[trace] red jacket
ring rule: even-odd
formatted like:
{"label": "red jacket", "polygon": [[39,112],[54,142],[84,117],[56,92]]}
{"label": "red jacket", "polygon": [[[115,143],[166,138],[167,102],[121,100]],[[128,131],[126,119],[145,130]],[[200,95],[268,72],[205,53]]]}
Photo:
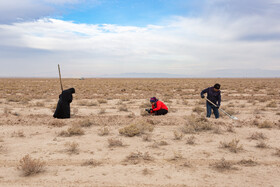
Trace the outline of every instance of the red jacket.
{"label": "red jacket", "polygon": [[153,112],[156,111],[157,111],[161,109],[163,109],[168,110],[167,106],[161,101],[157,101],[154,105],[152,105]]}

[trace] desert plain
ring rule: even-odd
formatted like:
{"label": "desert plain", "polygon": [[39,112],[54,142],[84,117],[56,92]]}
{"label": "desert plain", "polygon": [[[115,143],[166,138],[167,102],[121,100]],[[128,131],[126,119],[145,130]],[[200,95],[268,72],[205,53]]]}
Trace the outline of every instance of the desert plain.
{"label": "desert plain", "polygon": [[[276,187],[280,186],[280,79],[175,79],[62,79],[64,89],[74,87],[76,91],[71,107],[71,119],[56,119],[52,117],[61,91],[59,79],[9,79],[1,78],[0,84],[0,186],[136,186],[214,186],[263,186]],[[221,108],[239,119],[234,120],[220,112],[221,117],[216,120],[213,115],[209,119],[205,118],[206,114],[205,100],[200,98],[200,91],[215,84],[221,83],[222,101]],[[145,113],[145,108],[150,108],[149,98],[154,96],[163,102],[169,107],[169,113],[164,116],[150,116]]]}

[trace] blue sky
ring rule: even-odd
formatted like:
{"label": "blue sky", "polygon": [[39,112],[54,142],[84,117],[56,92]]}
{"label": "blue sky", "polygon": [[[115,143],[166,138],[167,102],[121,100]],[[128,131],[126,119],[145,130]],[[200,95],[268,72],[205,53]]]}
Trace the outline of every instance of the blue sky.
{"label": "blue sky", "polygon": [[0,77],[57,77],[56,67],[58,63],[62,66],[64,77],[91,77],[107,75],[135,73],[149,73],[186,75],[192,77],[271,77],[280,76],[280,0],[204,0],[200,1],[190,0],[41,0],[12,0],[10,1],[0,1]]}

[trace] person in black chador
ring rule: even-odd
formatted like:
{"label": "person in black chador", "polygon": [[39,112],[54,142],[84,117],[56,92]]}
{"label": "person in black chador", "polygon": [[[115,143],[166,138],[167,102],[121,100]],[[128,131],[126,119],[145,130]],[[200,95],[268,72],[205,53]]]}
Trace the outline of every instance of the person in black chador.
{"label": "person in black chador", "polygon": [[65,90],[59,95],[59,99],[56,110],[53,116],[55,118],[59,118],[61,119],[66,118],[70,118],[70,103],[72,102],[73,98],[72,94],[75,93],[75,89],[74,88],[70,88],[70,89]]}

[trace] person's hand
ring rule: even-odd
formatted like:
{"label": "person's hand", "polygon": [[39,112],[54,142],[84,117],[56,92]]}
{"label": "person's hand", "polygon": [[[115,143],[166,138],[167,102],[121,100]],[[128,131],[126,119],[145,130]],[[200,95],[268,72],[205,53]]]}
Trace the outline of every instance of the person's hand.
{"label": "person's hand", "polygon": [[201,98],[205,98],[205,96],[203,95],[201,95]]}
{"label": "person's hand", "polygon": [[215,108],[219,109],[220,107],[220,105],[216,105],[218,106]]}

